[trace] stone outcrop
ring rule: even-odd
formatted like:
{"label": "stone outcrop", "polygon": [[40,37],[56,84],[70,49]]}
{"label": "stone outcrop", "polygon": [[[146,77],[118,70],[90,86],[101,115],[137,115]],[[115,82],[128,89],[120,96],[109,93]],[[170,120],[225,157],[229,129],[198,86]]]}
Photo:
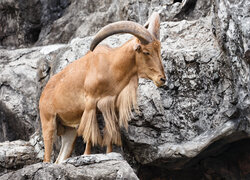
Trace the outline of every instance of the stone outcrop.
{"label": "stone outcrop", "polygon": [[36,71],[35,67],[37,63],[33,59],[37,56],[36,52],[37,48],[33,48],[29,49],[16,50],[10,51],[1,49],[0,76],[0,99],[1,113],[0,120],[1,118],[0,135],[1,133],[0,139],[1,141],[10,140],[23,139],[28,140],[30,135],[34,132],[35,127],[33,122],[35,122],[37,118],[38,113],[37,109],[36,94],[37,90]]}
{"label": "stone outcrop", "polygon": [[138,180],[137,176],[127,162],[123,159],[121,155],[117,153],[111,153],[103,156],[103,154],[84,156],[80,156],[75,158],[71,158],[67,160],[63,163],[59,165],[46,163],[38,163],[33,165],[27,166],[23,169],[0,176],[0,179],[5,180],[13,179],[20,180],[24,177],[27,179],[39,180],[42,179],[46,180],[49,179],[105,179],[115,179],[120,180],[125,179],[134,180]]}
{"label": "stone outcrop", "polygon": [[182,2],[182,0],[177,1],[175,0],[170,0],[164,1],[158,0],[148,1],[135,0],[131,0],[105,1],[93,1],[89,0],[85,1],[78,1],[74,0],[71,4],[68,9],[65,13],[63,17],[55,21],[51,27],[51,30],[46,33],[49,33],[42,36],[45,38],[40,38],[37,44],[41,45],[41,44],[45,45],[51,43],[66,43],[73,38],[78,37],[84,37],[88,35],[93,35],[97,30],[111,22],[123,20],[128,20],[137,22],[142,24],[146,22],[148,15],[154,11],[158,11],[161,15],[161,19],[164,21],[174,20],[174,21],[186,19],[192,20],[193,19],[197,19],[201,16],[206,16],[210,11],[211,4],[210,0],[209,1],[197,0],[186,0]]}
{"label": "stone outcrop", "polygon": [[[162,23],[161,27],[162,41],[162,55],[168,80],[164,89],[157,89],[153,84],[144,80],[140,83],[139,94],[139,106],[142,112],[140,116],[136,116],[134,120],[130,123],[129,130],[126,136],[127,141],[125,146],[141,164],[160,164],[169,168],[181,168],[188,161],[196,156],[214,142],[229,137],[235,133],[234,141],[242,138],[242,134],[237,132],[244,131],[246,138],[249,132],[247,114],[249,111],[249,102],[247,96],[241,104],[245,104],[245,109],[239,109],[237,103],[239,102],[237,94],[238,90],[236,84],[234,71],[238,70],[231,66],[231,59],[227,57],[221,49],[213,35],[211,29],[211,18],[200,18],[200,20]],[[245,72],[242,78],[250,78],[244,76],[250,72],[245,66]],[[172,158],[176,159],[172,165]],[[241,80],[245,82],[250,82],[245,79]],[[249,89],[246,88],[245,96]],[[228,143],[227,139],[224,144]],[[248,87],[245,83],[244,87]],[[239,134],[239,138],[235,136]]]}
{"label": "stone outcrop", "polygon": [[[250,147],[250,143],[249,139],[245,139],[232,143],[230,143],[217,149],[211,148],[207,148],[203,153],[199,154],[196,158],[194,158],[192,163],[185,167],[181,169],[170,170],[162,168],[155,166],[142,166],[139,170],[138,175],[139,179],[144,179],[148,180],[153,179],[169,179],[198,180],[202,179],[206,180],[217,179],[224,179],[228,180],[233,179],[249,179],[250,175],[249,166],[250,168],[250,163],[249,159],[250,159],[249,153]],[[217,141],[214,145],[218,146],[221,141]],[[208,156],[207,154],[208,152],[213,155]]]}
{"label": "stone outcrop", "polygon": [[23,1],[13,0],[4,0],[0,2],[0,25],[1,23],[0,32],[0,46],[7,47],[22,47],[26,46],[33,45],[45,31],[49,31],[51,23],[55,20],[61,17],[66,7],[70,4],[70,0],[56,0],[52,1],[46,0],[27,0]]}
{"label": "stone outcrop", "polygon": [[0,45],[4,47],[20,47],[29,46],[34,44],[39,45],[45,45],[57,43],[67,43],[75,37],[84,37],[88,35],[92,35],[99,29],[109,23],[122,20],[128,20],[138,22],[142,24],[146,22],[149,14],[154,11],[158,11],[161,15],[162,21],[167,21],[172,20],[176,21],[186,19],[191,20],[206,16],[210,11],[211,1],[195,0],[168,0],[164,2],[160,0],[146,1],[136,0],[100,1],[84,0],[86,1],[68,0],[57,0],[53,1],[43,0],[34,0],[22,1],[13,0],[9,1],[2,1],[0,4],[0,22],[4,25],[0,27]]}
{"label": "stone outcrop", "polygon": [[[38,101],[40,94],[41,89],[40,82],[40,78],[43,79],[44,77],[38,73],[37,65],[40,61],[40,59],[45,59],[47,53],[62,47],[63,45],[52,45],[44,48],[42,47],[37,47],[26,49],[22,49],[10,50],[0,49],[1,58],[0,65],[0,110],[0,126],[0,142],[8,140],[15,140],[19,139],[28,140],[29,138],[35,131],[39,126]],[[42,68],[46,68],[46,65],[41,67]]]}
{"label": "stone outcrop", "polygon": [[34,149],[34,145],[33,147],[29,142],[19,140],[17,141],[13,141],[11,142],[7,141],[3,143],[0,143],[0,176],[10,171],[13,171],[21,168],[27,165],[33,164],[40,161],[41,160],[37,158],[37,154]]}

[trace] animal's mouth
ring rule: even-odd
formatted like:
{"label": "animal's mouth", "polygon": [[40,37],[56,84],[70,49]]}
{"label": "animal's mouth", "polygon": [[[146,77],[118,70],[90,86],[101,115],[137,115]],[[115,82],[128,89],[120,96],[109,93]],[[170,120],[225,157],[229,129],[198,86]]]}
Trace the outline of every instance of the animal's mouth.
{"label": "animal's mouth", "polygon": [[156,81],[153,81],[154,83],[157,87],[161,87],[164,83],[160,83]]}

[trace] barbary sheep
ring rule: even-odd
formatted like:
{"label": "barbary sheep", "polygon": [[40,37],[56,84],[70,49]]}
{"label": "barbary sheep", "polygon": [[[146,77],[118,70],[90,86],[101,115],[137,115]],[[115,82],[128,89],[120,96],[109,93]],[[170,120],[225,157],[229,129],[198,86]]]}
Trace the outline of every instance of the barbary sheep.
{"label": "barbary sheep", "polygon": [[[76,137],[81,135],[86,143],[85,154],[90,154],[92,145],[107,145],[107,153],[112,151],[112,144],[121,145],[120,127],[128,128],[128,122],[130,118],[132,108],[137,109],[137,99],[138,77],[152,80],[156,86],[160,87],[165,83],[166,79],[161,58],[161,44],[159,40],[160,34],[160,19],[158,13],[153,13],[145,25],[143,26],[137,23],[128,21],[122,21],[110,24],[102,28],[94,38],[90,46],[90,50],[86,55],[70,64],[57,74],[50,79],[42,92],[39,103],[40,115],[45,149],[44,162],[50,162],[52,150],[54,133],[56,133],[61,136],[62,145],[56,163],[60,163],[71,155]],[[116,48],[111,48],[106,45],[101,45],[97,46],[102,40],[116,33],[129,33],[135,36],[120,47]],[[98,125],[96,115],[97,110],[101,112],[104,118],[105,126],[103,140]]]}

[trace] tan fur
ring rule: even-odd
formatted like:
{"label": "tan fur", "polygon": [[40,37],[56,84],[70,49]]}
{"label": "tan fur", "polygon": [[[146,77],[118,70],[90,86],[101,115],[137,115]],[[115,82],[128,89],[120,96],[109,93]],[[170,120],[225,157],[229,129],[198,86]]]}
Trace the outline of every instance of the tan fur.
{"label": "tan fur", "polygon": [[96,111],[97,110],[93,109],[89,111],[84,111],[80,124],[80,125],[77,131],[78,135],[82,135],[83,138],[85,142],[89,141],[94,145],[102,144],[102,139],[98,125],[96,117]]}
{"label": "tan fur", "polygon": [[115,104],[116,96],[108,96],[99,100],[97,106],[99,108],[103,115],[105,124],[104,133],[103,145],[107,145],[111,142],[110,141],[114,143],[114,144],[121,145],[121,140],[119,128],[117,124],[118,118],[117,120]]}
{"label": "tan fur", "polygon": [[[105,123],[103,145],[109,145],[110,141],[114,144],[121,146],[121,141],[120,131],[119,127],[123,127],[128,128],[128,121],[130,121],[132,113],[132,109],[133,107],[136,111],[138,109],[137,102],[137,97],[138,77],[134,76],[130,81],[126,87],[122,90],[118,96],[110,96],[103,98],[102,99],[98,101],[97,107],[99,108],[103,115]],[[117,116],[117,111],[118,109],[119,119]]]}
{"label": "tan fur", "polygon": [[119,126],[122,127],[128,128],[128,121],[130,121],[130,118],[132,114],[132,109],[133,107],[136,112],[138,111],[137,100],[137,95],[138,81],[138,77],[136,76],[134,76],[130,81],[128,85],[122,90],[118,97],[116,104],[118,108],[119,116]]}

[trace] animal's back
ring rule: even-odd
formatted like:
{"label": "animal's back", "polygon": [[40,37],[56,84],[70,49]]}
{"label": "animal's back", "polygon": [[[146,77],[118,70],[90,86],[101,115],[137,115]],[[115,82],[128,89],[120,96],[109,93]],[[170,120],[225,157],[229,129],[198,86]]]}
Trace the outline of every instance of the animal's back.
{"label": "animal's back", "polygon": [[109,95],[114,95],[118,93],[121,88],[115,87],[114,80],[116,74],[111,70],[112,66],[110,65],[114,57],[110,54],[115,50],[105,45],[101,45],[96,48],[94,52],[89,52],[82,58],[77,60],[65,67],[62,71],[55,75],[51,77],[44,89],[39,102],[40,111],[54,115],[59,115],[62,120],[64,125],[72,126],[78,124],[83,113],[85,106],[85,96],[95,97],[97,101],[104,96]]}
{"label": "animal's back", "polygon": [[[84,84],[85,73],[86,71],[86,66],[88,55],[80,59],[73,62],[67,66],[60,72],[53,76],[51,78],[46,85],[41,95],[39,106],[41,112],[48,114],[59,115],[63,121],[79,121],[82,114],[84,110],[84,91],[81,84]],[[71,123],[77,123],[73,122]]]}

